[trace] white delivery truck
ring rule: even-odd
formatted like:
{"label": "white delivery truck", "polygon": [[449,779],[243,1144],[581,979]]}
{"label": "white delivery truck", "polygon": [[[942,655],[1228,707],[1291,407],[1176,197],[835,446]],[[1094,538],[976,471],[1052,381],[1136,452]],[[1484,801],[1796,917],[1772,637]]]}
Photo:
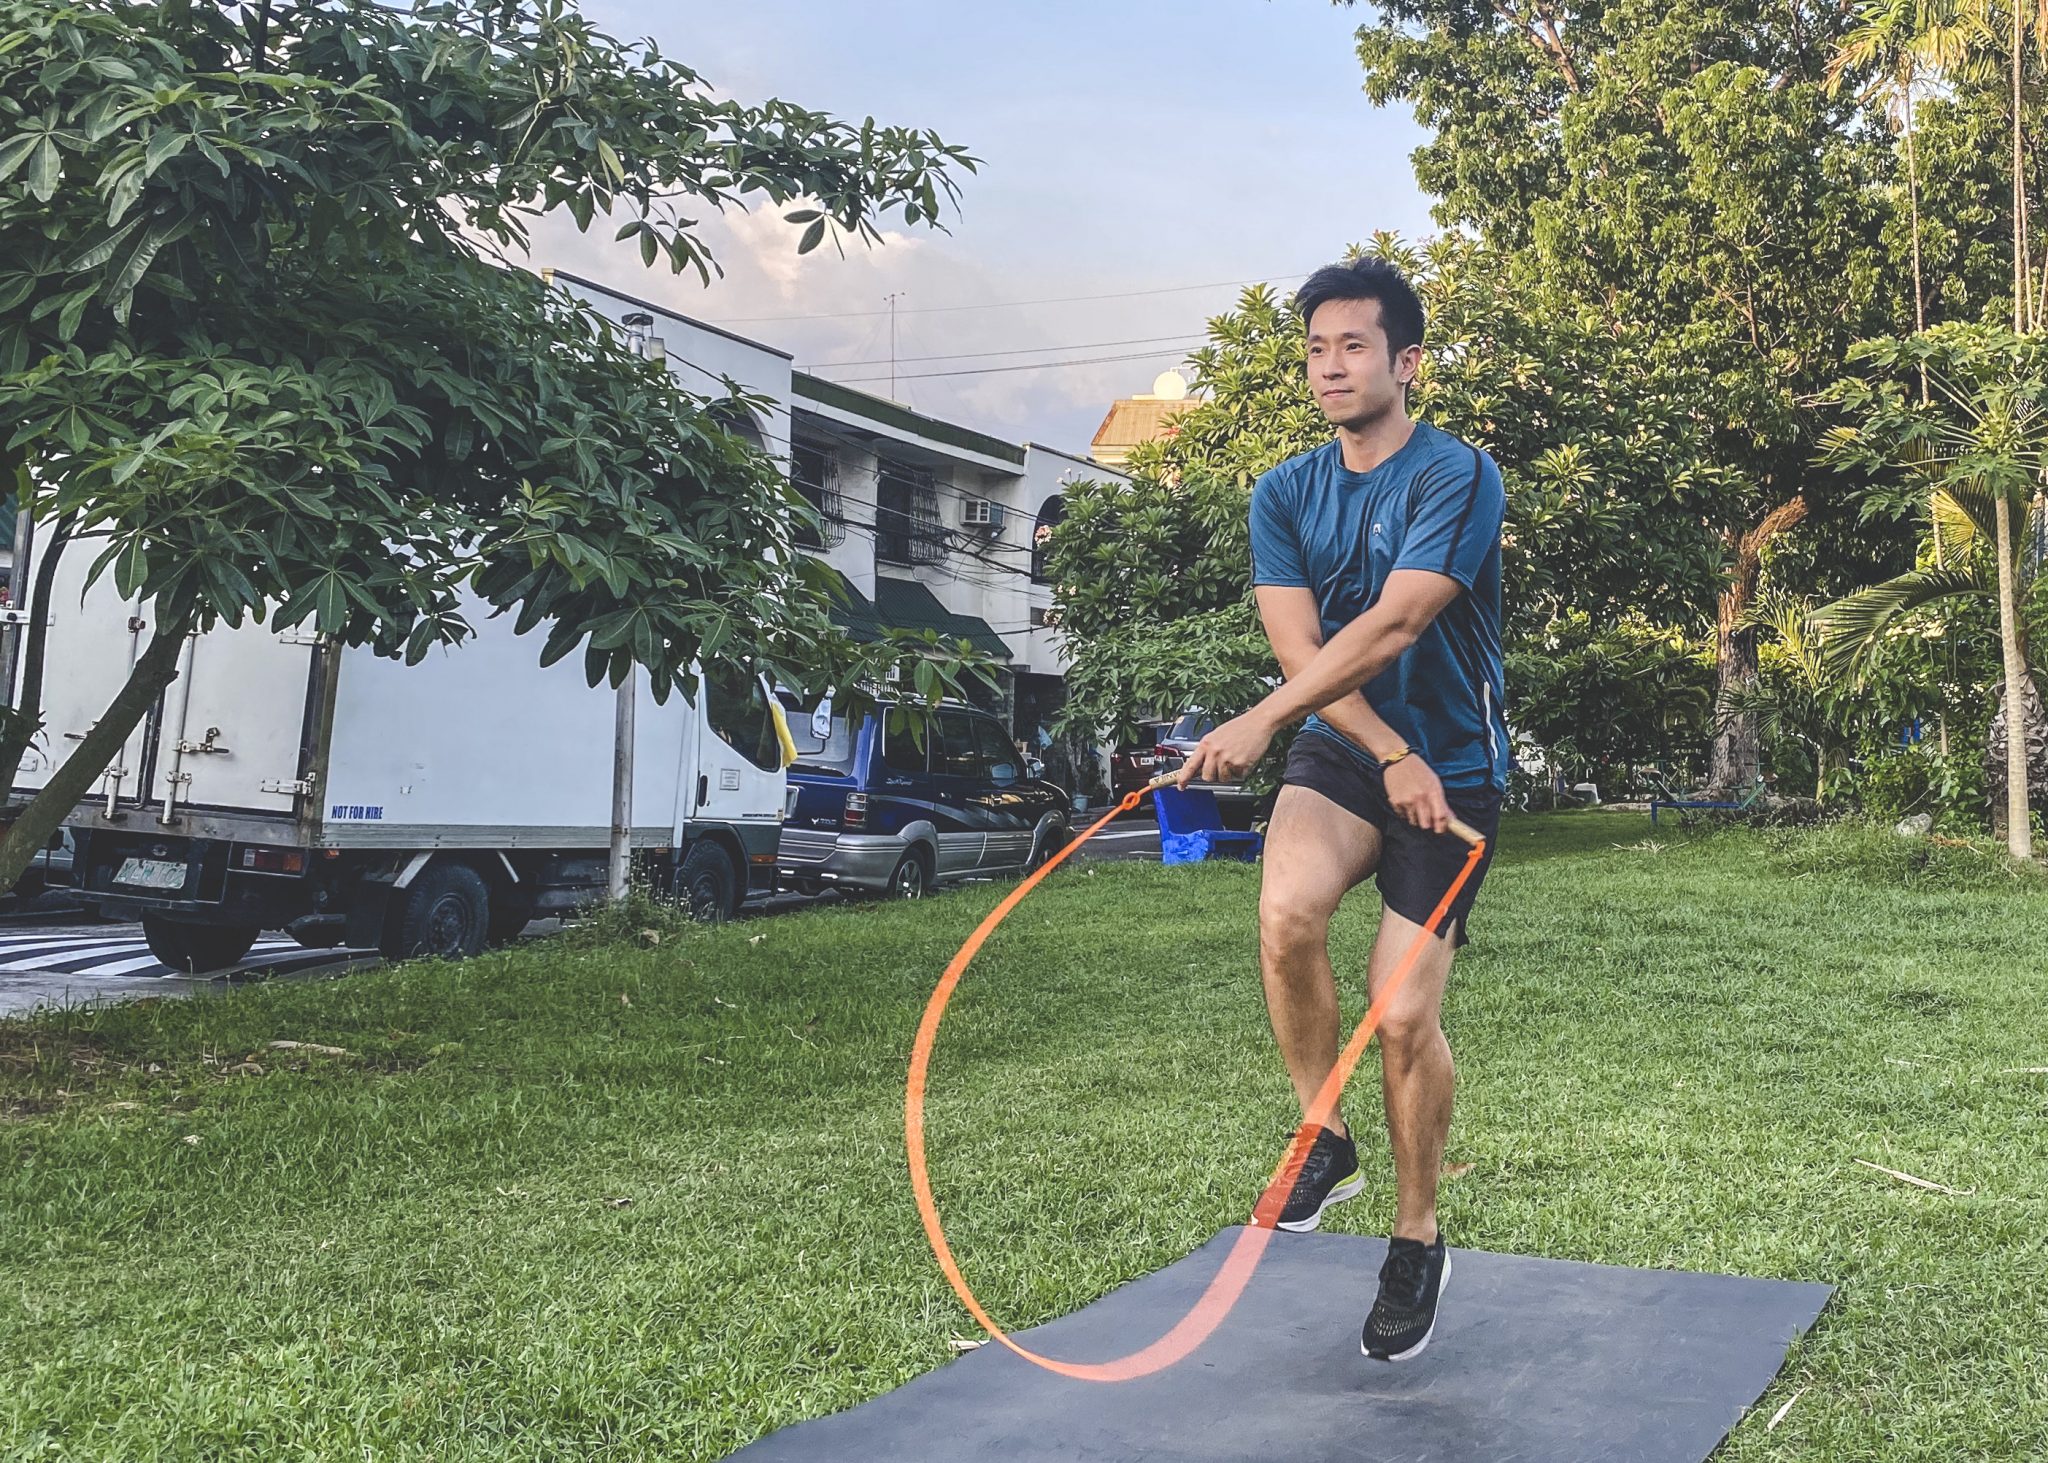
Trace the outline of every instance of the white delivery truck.
{"label": "white delivery truck", "polygon": [[[262,930],[283,929],[306,944],[380,948],[390,956],[471,954],[540,918],[590,904],[604,895],[611,828],[615,692],[585,683],[580,653],[541,668],[542,631],[520,636],[479,602],[465,615],[478,633],[458,647],[436,649],[418,666],[327,643],[309,630],[222,626],[190,638],[176,679],[66,825],[75,840],[75,889],[105,913],[140,918],[153,953],[179,969],[210,971],[236,963]],[[640,872],[708,918],[774,887],[778,838],[790,802],[771,702],[757,676],[712,671],[693,702],[676,692],[658,706],[640,674],[635,716],[632,839]],[[66,548],[49,603],[44,728],[20,770],[16,797],[41,787],[111,701],[152,630],[149,604],[122,600],[108,575],[81,592],[101,546],[88,538]]]}

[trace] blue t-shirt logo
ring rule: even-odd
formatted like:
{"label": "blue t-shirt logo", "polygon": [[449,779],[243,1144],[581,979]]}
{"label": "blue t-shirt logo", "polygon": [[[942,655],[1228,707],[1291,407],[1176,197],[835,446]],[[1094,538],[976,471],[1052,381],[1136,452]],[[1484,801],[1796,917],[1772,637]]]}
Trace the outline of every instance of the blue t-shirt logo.
{"label": "blue t-shirt logo", "polygon": [[[1315,595],[1325,641],[1374,605],[1394,569],[1418,569],[1453,577],[1467,590],[1442,611],[1411,648],[1362,689],[1374,709],[1430,764],[1447,787],[1505,786],[1509,761],[1501,625],[1501,537],[1505,513],[1505,486],[1490,456],[1420,421],[1402,448],[1366,474],[1345,469],[1337,441],[1282,463],[1262,476],[1253,490],[1250,525],[1254,584],[1305,587]],[[1334,738],[1371,768],[1370,758],[1316,717],[1308,728]]]}

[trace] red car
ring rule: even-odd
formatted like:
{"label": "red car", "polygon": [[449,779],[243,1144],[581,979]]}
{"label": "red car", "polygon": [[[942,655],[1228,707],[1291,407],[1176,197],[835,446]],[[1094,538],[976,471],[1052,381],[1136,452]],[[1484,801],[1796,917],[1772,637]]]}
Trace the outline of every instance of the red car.
{"label": "red car", "polygon": [[1185,759],[1179,752],[1161,743],[1172,726],[1170,721],[1142,723],[1137,738],[1120,746],[1111,754],[1112,796],[1118,798],[1135,789],[1143,787],[1156,777],[1179,768]]}

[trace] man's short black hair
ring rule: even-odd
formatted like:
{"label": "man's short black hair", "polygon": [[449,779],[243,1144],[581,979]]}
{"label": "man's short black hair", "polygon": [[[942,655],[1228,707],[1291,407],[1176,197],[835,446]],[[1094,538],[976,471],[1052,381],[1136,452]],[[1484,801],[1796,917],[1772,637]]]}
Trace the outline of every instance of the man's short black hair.
{"label": "man's short black hair", "polygon": [[1379,303],[1381,324],[1387,338],[1390,358],[1411,346],[1422,345],[1425,333],[1425,310],[1418,295],[1398,267],[1383,258],[1362,257],[1323,267],[1313,273],[1298,290],[1293,305],[1307,328],[1317,308],[1333,300],[1373,300]]}

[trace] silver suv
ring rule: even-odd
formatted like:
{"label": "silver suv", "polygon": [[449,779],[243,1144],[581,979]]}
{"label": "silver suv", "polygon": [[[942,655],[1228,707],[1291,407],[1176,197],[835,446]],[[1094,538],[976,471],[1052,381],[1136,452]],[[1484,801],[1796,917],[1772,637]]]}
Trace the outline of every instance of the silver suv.
{"label": "silver suv", "polygon": [[[1241,830],[1251,828],[1259,797],[1239,782],[1198,782],[1190,785],[1208,791],[1215,795],[1225,826]],[[1215,716],[1196,708],[1184,711],[1158,739],[1160,747],[1172,749],[1184,762],[1202,740],[1218,724]]]}

